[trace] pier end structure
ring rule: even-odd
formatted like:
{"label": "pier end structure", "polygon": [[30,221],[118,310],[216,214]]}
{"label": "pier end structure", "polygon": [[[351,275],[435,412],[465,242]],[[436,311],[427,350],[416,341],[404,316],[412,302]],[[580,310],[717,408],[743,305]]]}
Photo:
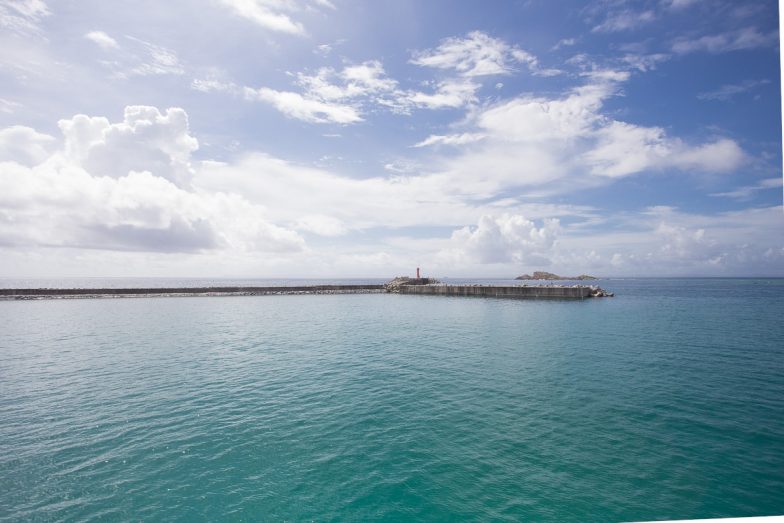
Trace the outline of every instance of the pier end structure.
{"label": "pier end structure", "polygon": [[399,294],[416,295],[454,296],[497,297],[522,298],[584,299],[597,296],[596,289],[588,286],[500,286],[478,285],[411,284],[399,286]]}

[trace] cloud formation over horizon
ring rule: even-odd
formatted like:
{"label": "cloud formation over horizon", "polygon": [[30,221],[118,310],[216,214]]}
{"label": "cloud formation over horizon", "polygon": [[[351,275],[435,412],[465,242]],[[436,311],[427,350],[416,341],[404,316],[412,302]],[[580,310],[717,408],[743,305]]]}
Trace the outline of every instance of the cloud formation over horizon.
{"label": "cloud formation over horizon", "polygon": [[[195,11],[174,3],[137,14],[98,2],[72,6],[37,0],[0,1],[0,211],[0,269],[13,274],[69,268],[105,274],[125,270],[202,274],[213,270],[240,275],[389,275],[419,264],[450,275],[508,275],[547,267],[555,272],[617,274],[768,274],[781,272],[784,241],[781,224],[779,122],[777,31],[765,6],[737,6],[722,0],[711,9],[691,0],[632,1],[598,0],[572,7],[571,24],[562,25],[563,9],[525,4],[476,11],[472,6],[455,7],[450,17],[436,16],[440,3],[426,8],[416,2],[368,7],[326,0],[211,0]],[[702,71],[685,81],[683,70]]]}

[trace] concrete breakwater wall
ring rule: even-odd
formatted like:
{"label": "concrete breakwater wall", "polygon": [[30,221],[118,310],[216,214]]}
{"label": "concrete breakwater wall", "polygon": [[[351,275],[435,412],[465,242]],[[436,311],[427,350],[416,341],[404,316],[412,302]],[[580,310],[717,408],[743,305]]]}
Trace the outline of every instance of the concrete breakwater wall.
{"label": "concrete breakwater wall", "polygon": [[272,295],[397,293],[412,295],[466,296],[487,297],[577,299],[592,297],[613,296],[597,287],[585,286],[525,286],[455,285],[437,284],[433,279],[403,279],[399,278],[385,284],[345,285],[270,286],[266,287],[183,287],[161,288],[88,288],[0,289],[0,300],[32,300],[36,299],[165,297],[210,296],[249,296]]}
{"label": "concrete breakwater wall", "polygon": [[476,285],[404,285],[399,288],[399,294],[420,295],[459,296],[494,297],[535,298],[573,299],[582,299],[592,297],[593,288],[586,286],[575,286],[569,287],[563,286],[498,286]]}
{"label": "concrete breakwater wall", "polygon": [[386,292],[383,285],[318,285],[296,286],[242,287],[145,288],[88,288],[4,289],[0,289],[0,299],[72,298],[127,297],[174,296],[243,296],[297,294],[340,294],[363,293],[377,293]]}

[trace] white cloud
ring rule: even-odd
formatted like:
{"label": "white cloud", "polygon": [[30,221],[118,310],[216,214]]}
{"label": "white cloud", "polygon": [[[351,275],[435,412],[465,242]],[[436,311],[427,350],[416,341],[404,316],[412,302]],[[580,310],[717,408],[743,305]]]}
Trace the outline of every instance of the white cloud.
{"label": "white cloud", "polygon": [[[178,76],[186,74],[186,67],[181,62],[175,50],[131,36],[126,35],[122,41],[122,45],[118,41],[102,31],[92,31],[85,34],[84,37],[102,48],[108,54],[97,62],[110,72],[112,77],[116,79],[127,79],[137,76],[153,76],[172,75]],[[68,72],[69,76],[72,74],[69,66]]]}
{"label": "white cloud", "polygon": [[447,135],[430,135],[424,140],[414,145],[414,147],[424,147],[436,145],[462,145],[475,142],[484,139],[484,135],[475,133],[461,133],[463,134]]}
{"label": "white cloud", "polygon": [[145,56],[138,58],[139,62],[128,71],[119,71],[117,76],[124,77],[130,75],[146,76],[153,75],[164,75],[168,74],[177,75],[181,75],[185,73],[184,67],[180,64],[179,59],[175,51],[137,38],[126,37],[131,41],[141,46]]}
{"label": "white cloud", "polygon": [[629,65],[629,66],[642,72],[646,72],[655,69],[658,64],[667,60],[671,57],[669,54],[662,53],[644,54],[629,54],[623,55],[622,61]]}
{"label": "white cloud", "polygon": [[12,114],[17,108],[22,107],[19,103],[8,100],[0,97],[0,113]]}
{"label": "white cloud", "polygon": [[305,97],[299,93],[284,91],[279,91],[263,87],[258,89],[245,88],[245,95],[247,99],[260,101],[268,103],[287,116],[309,122],[316,123],[331,123],[348,124],[363,121],[357,109],[349,105],[336,103],[330,103],[315,99]]}
{"label": "white cloud", "polygon": [[[321,68],[314,74],[300,73],[296,75],[298,85],[305,91],[301,94],[291,91],[279,91],[264,87],[256,89],[246,87],[244,91],[246,99],[262,101],[271,104],[277,109],[288,116],[312,123],[335,123],[348,124],[363,121],[363,111],[370,106],[388,108],[395,112],[406,112],[411,104],[407,99],[405,93],[398,89],[396,81],[387,76],[381,63],[375,59],[358,64],[348,65],[339,70],[328,67]],[[201,90],[230,90],[230,86],[214,85],[200,80],[197,87]]]}
{"label": "white cloud", "polygon": [[183,174],[190,174],[189,158],[198,143],[188,134],[187,117],[182,109],[168,109],[164,115],[152,107],[133,106],[126,108],[123,122],[111,123],[105,118],[80,115],[59,122],[64,135],[62,148],[52,151],[51,138],[26,128],[10,128],[0,132],[4,144],[11,142],[16,145],[11,157],[3,156],[0,171],[0,242],[8,246],[47,246],[159,252],[195,252],[218,249],[244,251],[286,252],[302,250],[305,244],[297,232],[274,225],[267,219],[265,210],[238,195],[194,190],[181,180]]}
{"label": "white cloud", "polygon": [[313,52],[320,55],[325,56],[329,55],[333,49],[332,45],[328,44],[319,44],[321,45],[317,45]]}
{"label": "white cloud", "polygon": [[688,214],[666,206],[652,208],[638,215],[625,217],[626,231],[619,233],[601,233],[590,239],[570,241],[575,248],[588,243],[602,252],[612,252],[611,265],[614,274],[705,275],[762,275],[779,274],[784,260],[784,235],[781,228],[781,207],[753,208],[710,215]]}
{"label": "white cloud", "polygon": [[337,9],[335,5],[329,0],[314,0],[314,3],[317,5],[328,8],[332,10],[336,10]]}
{"label": "white cloud", "polygon": [[394,90],[397,86],[397,82],[387,77],[381,62],[376,60],[372,60],[356,65],[346,66],[342,71],[341,76],[349,87],[354,86],[358,86],[366,92],[382,92]]}
{"label": "white cloud", "polygon": [[326,101],[354,99],[365,97],[382,95],[386,93],[394,93],[397,89],[397,82],[387,76],[381,63],[375,59],[359,64],[345,66],[340,72],[330,68],[320,68],[314,76],[301,73],[297,75],[298,83],[303,87],[310,98]]}
{"label": "white cloud", "polygon": [[669,149],[669,157],[664,159],[662,167],[672,166],[686,171],[693,170],[712,172],[730,172],[741,166],[747,159],[745,154],[738,144],[733,140],[725,138],[721,138],[711,142],[690,147],[679,140],[673,140],[668,143]]}
{"label": "white cloud", "polygon": [[[565,226],[556,220],[530,220],[521,215],[504,213],[482,216],[474,226],[468,226],[455,230],[448,242],[436,242],[436,248],[426,260],[426,266],[449,273],[459,267],[464,274],[479,273],[507,277],[544,268],[556,273],[567,274],[589,273],[601,276],[682,275],[763,275],[780,274],[784,256],[784,233],[781,228],[781,207],[753,208],[713,215],[687,214],[665,205],[634,213],[623,213],[611,229],[603,231],[584,230],[579,224]],[[423,241],[416,244],[417,248],[424,249],[428,243]]]}
{"label": "white cloud", "polygon": [[313,233],[321,236],[332,237],[344,235],[348,232],[348,229],[342,221],[334,217],[320,214],[309,214],[304,216],[296,222],[295,229]]}
{"label": "white cloud", "polygon": [[[229,164],[207,163],[198,170],[193,184],[200,189],[209,192],[221,191],[243,195],[246,199],[269,210],[270,216],[275,222],[303,230],[314,230],[318,227],[324,234],[328,229],[354,231],[408,227],[459,226],[476,221],[482,215],[499,209],[524,211],[529,218],[569,216],[589,213],[586,208],[544,204],[523,204],[513,201],[475,204],[473,194],[466,195],[461,187],[447,174],[421,174],[421,168],[404,165],[390,165],[386,167],[395,175],[354,179],[323,169],[299,165],[266,155],[257,153],[243,156],[237,161]],[[303,217],[318,214],[318,220],[309,220],[303,223]]]}
{"label": "white cloud", "polygon": [[630,30],[655,20],[656,16],[653,10],[637,12],[629,10],[610,13],[603,22],[593,27],[592,32],[617,32]]}
{"label": "white cloud", "polygon": [[290,16],[280,11],[291,10],[295,8],[293,2],[288,2],[276,0],[220,0],[222,4],[229,8],[232,12],[257,24],[262,27],[274,31],[298,35],[304,35],[305,31],[302,24],[291,19]]}
{"label": "white cloud", "polygon": [[604,71],[591,74],[589,83],[568,92],[565,96],[552,98],[524,95],[475,112],[468,121],[466,132],[484,135],[485,139],[468,149],[442,157],[437,171],[452,181],[456,191],[479,198],[491,198],[515,188],[539,188],[539,194],[568,191],[608,183],[608,179],[670,169],[685,171],[727,172],[739,168],[746,156],[735,141],[720,137],[706,143],[688,144],[677,138],[668,136],[663,129],[636,125],[612,119],[602,113],[603,102],[618,91],[618,82],[629,75]]}
{"label": "white cloud", "polygon": [[[382,63],[376,60],[370,60],[359,64],[348,65],[339,70],[328,67],[320,68],[313,74],[300,73],[296,75],[298,85],[303,89],[303,93],[275,90],[265,87],[255,89],[246,87],[244,91],[246,99],[267,102],[288,116],[312,123],[335,123],[348,124],[362,121],[364,113],[381,108],[400,114],[409,114],[412,108],[438,109],[463,107],[475,101],[477,91],[481,86],[468,78],[448,79],[438,82],[431,93],[415,90],[402,90],[397,81],[387,76]],[[192,87],[206,92],[216,90],[230,91],[234,89],[234,85],[204,80],[195,80]]]}
{"label": "white cloud", "polygon": [[570,47],[576,44],[576,39],[574,38],[566,38],[558,41],[552,48],[553,51],[557,50],[564,47]]}
{"label": "white cloud", "polygon": [[720,197],[727,197],[742,200],[748,200],[761,191],[782,187],[782,183],[783,181],[781,177],[764,179],[753,185],[740,187],[731,191],[711,194],[711,196]]}
{"label": "white cloud", "polygon": [[483,215],[475,227],[467,226],[453,232],[450,239],[449,247],[439,253],[439,257],[459,265],[467,263],[492,264],[498,263],[519,265],[524,264],[549,265],[553,247],[561,225],[557,219],[544,220],[541,226],[537,227],[534,222],[521,215],[503,214],[499,216]]}
{"label": "white cloud", "polygon": [[10,161],[26,165],[34,165],[41,162],[48,157],[55,142],[55,137],[40,133],[31,128],[23,126],[13,126],[4,129],[0,129],[0,161]]}
{"label": "white cloud", "polygon": [[411,62],[420,66],[454,70],[465,77],[472,77],[489,75],[508,74],[514,71],[512,63],[523,63],[535,70],[538,61],[535,56],[515,46],[511,46],[502,40],[491,37],[479,31],[473,31],[468,34],[466,38],[459,38],[455,37],[444,39],[436,49],[416,52]]}
{"label": "white cloud", "polygon": [[745,50],[776,45],[778,41],[778,31],[764,33],[754,27],[748,27],[715,35],[708,35],[693,39],[679,38],[672,46],[672,51],[678,54],[684,54],[702,51],[712,53],[720,53],[739,50]]}
{"label": "white cloud", "polygon": [[435,92],[431,93],[426,93],[418,91],[410,91],[405,95],[405,99],[416,106],[429,109],[458,108],[462,107],[476,100],[475,94],[481,86],[469,80],[445,80],[438,83]]}
{"label": "white cloud", "polygon": [[663,129],[652,127],[641,127],[622,122],[615,121],[597,131],[598,139],[594,148],[584,154],[583,158],[591,168],[591,173],[599,176],[618,177],[654,169],[673,167],[685,170],[697,170],[717,172],[733,171],[744,161],[744,153],[734,141],[727,139],[720,139],[713,142],[691,147],[676,139],[668,138]]}
{"label": "white cloud", "polygon": [[677,10],[684,9],[693,5],[697,4],[700,0],[662,0],[662,4],[668,9]]}
{"label": "white cloud", "polygon": [[551,140],[568,140],[590,132],[593,127],[601,118],[599,112],[603,100],[614,93],[614,87],[609,84],[591,84],[576,89],[564,98],[550,99],[543,97],[520,96],[487,109],[479,114],[477,118],[478,126],[496,136],[500,140],[520,142],[543,142]]}
{"label": "white cloud", "polygon": [[106,33],[102,31],[90,31],[83,36],[87,39],[93,42],[103,49],[115,49],[119,48],[117,41]]}
{"label": "white cloud", "polygon": [[42,0],[0,0],[0,26],[12,32],[24,35],[24,34],[37,33],[40,31],[39,22],[45,17],[51,14],[46,3]]}
{"label": "white cloud", "polygon": [[[579,154],[597,147],[601,130],[613,123],[600,113],[602,100],[614,92],[612,86],[589,84],[560,98],[522,98],[479,111],[472,122],[485,137],[472,146],[480,150],[448,155],[445,161],[402,174],[353,178],[257,153],[243,155],[232,161],[193,163],[190,157],[197,146],[181,108],[162,111],[149,107],[129,107],[120,122],[80,115],[61,122],[62,142],[29,129],[0,134],[23,146],[0,167],[0,186],[11,189],[0,193],[0,241],[5,247],[5,259],[24,260],[22,253],[45,246],[63,249],[127,251],[121,266],[141,258],[131,252],[201,254],[152,259],[172,272],[202,266],[242,266],[248,275],[263,267],[285,277],[294,273],[336,275],[352,269],[383,275],[419,263],[442,273],[514,275],[522,271],[550,267],[555,272],[639,273],[641,269],[661,272],[663,264],[677,272],[734,271],[744,259],[761,270],[784,260],[776,213],[752,210],[713,217],[684,215],[672,209],[657,208],[641,214],[622,216],[609,234],[598,232],[591,225],[602,219],[593,208],[528,202],[508,195],[521,182],[520,175],[530,176],[531,194],[555,173],[573,187],[592,176]],[[673,162],[691,165],[704,161],[700,155],[720,156],[715,152],[685,146],[660,133],[642,138],[662,140],[676,159],[645,160],[650,164]],[[543,128],[544,136],[538,136],[520,122],[534,114],[534,107],[554,119],[530,123]],[[408,238],[394,230],[446,227],[452,231],[431,233],[430,237]],[[319,248],[307,248],[299,232],[332,238]],[[365,231],[363,246],[341,238],[353,231]],[[635,130],[622,128],[609,131],[609,138]],[[540,169],[547,175],[537,181]]]}
{"label": "white cloud", "polygon": [[133,171],[141,172],[148,171],[181,187],[188,187],[192,174],[189,155],[198,148],[198,141],[189,134],[187,116],[184,110],[177,108],[170,108],[162,115],[157,108],[144,106],[130,106],[125,108],[123,121],[112,124],[107,118],[77,115],[70,119],[60,120],[58,124],[65,138],[64,153],[71,161],[97,176],[122,177]]}
{"label": "white cloud", "polygon": [[736,95],[751,91],[762,85],[769,84],[769,80],[763,79],[765,80],[746,80],[738,84],[726,84],[713,91],[699,93],[696,98],[703,100],[708,100],[727,101],[731,99]]}
{"label": "white cloud", "polygon": [[241,90],[234,84],[230,82],[226,82],[213,78],[199,79],[197,78],[192,80],[191,85],[191,89],[205,93],[216,92],[225,92],[235,94],[239,93]]}

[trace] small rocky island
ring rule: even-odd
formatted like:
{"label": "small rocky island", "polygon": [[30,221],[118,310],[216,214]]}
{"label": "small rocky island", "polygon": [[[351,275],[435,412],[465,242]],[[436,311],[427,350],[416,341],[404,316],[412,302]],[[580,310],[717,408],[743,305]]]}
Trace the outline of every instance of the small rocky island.
{"label": "small rocky island", "polygon": [[524,274],[515,278],[517,280],[549,280],[553,281],[558,280],[597,280],[598,278],[588,275],[583,274],[575,277],[561,276],[552,273],[541,271],[536,271],[532,275]]}

